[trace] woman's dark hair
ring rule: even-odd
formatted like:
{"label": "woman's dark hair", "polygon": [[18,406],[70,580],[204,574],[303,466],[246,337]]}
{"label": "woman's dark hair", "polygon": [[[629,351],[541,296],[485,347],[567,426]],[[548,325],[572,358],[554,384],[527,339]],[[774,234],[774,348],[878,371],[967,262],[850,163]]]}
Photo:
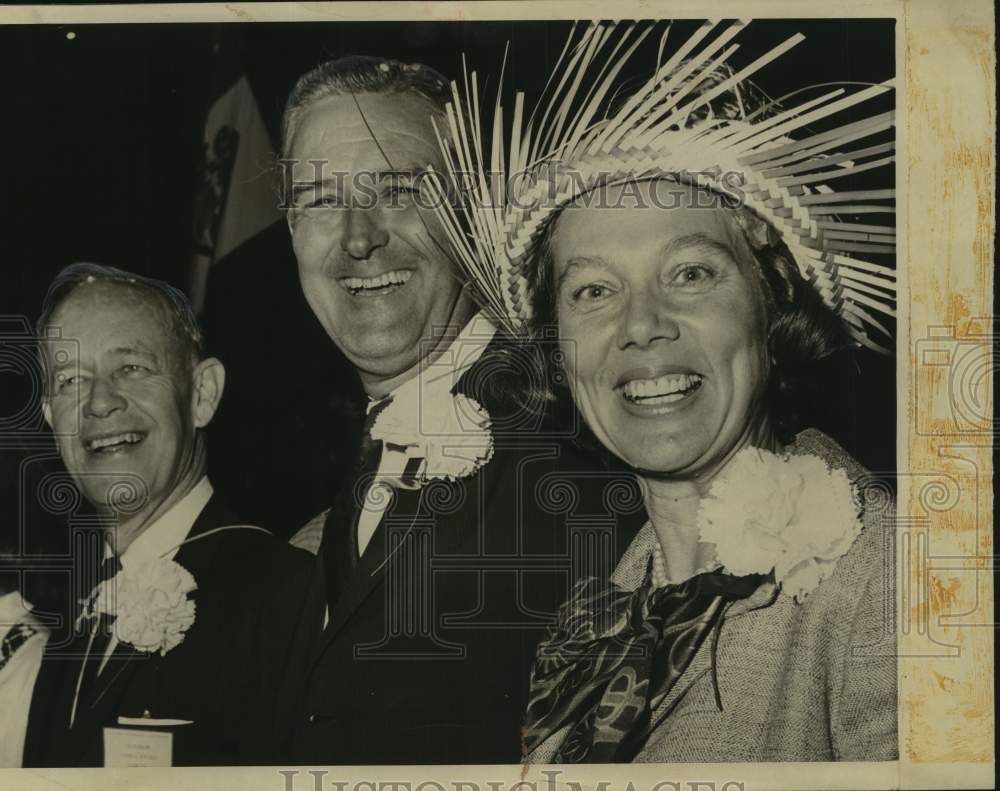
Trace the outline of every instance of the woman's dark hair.
{"label": "woman's dark hair", "polygon": [[750,247],[762,282],[768,310],[768,349],[772,360],[765,402],[770,422],[780,442],[788,444],[803,427],[802,418],[806,401],[813,397],[809,386],[818,379],[814,374],[817,364],[835,352],[850,345],[851,341],[840,317],[825,303],[817,290],[801,274],[787,245],[779,238],[764,247]]}
{"label": "woman's dark hair", "polygon": [[[765,300],[771,368],[764,401],[770,423],[780,442],[787,443],[804,427],[801,421],[816,364],[831,354],[851,344],[841,319],[823,301],[816,289],[801,275],[787,246],[773,228],[748,208],[726,209],[740,229],[752,253]],[[560,212],[554,212],[540,232],[533,253],[527,257],[525,270],[532,316],[531,333],[550,335],[557,324],[554,264],[551,243]],[[547,360],[550,399],[558,403],[571,400],[561,362],[550,355]],[[596,439],[581,437],[585,445],[592,446]]]}

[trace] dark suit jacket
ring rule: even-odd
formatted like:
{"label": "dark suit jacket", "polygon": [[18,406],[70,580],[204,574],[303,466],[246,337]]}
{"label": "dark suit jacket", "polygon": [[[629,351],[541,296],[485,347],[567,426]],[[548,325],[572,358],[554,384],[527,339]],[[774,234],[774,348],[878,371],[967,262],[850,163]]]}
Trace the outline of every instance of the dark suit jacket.
{"label": "dark suit jacket", "polygon": [[[417,491],[397,491],[367,549],[353,570],[329,556],[346,546],[342,531],[353,531],[358,517],[356,494],[365,491],[364,480],[349,479],[326,517],[321,550],[294,648],[295,659],[279,721],[285,740],[278,739],[281,763],[344,764],[512,763],[521,759],[520,730],[535,647],[578,575],[609,572],[645,517],[641,499],[630,476],[598,469],[550,422],[523,411],[523,396],[496,386],[502,370],[513,366],[496,340],[456,388],[486,405],[493,420],[495,457],[473,476],[454,482],[435,480]],[[333,599],[327,627],[322,626],[329,592]]]}
{"label": "dark suit jacket", "polygon": [[[147,710],[152,718],[190,720],[193,724],[172,726],[174,765],[199,765],[257,763],[250,725],[271,716],[277,691],[273,681],[284,672],[290,636],[312,568],[310,555],[258,530],[229,530],[181,546],[174,560],[193,574],[199,588],[190,595],[196,605],[196,619],[181,643],[165,655],[141,653],[120,643],[88,695],[79,700],[74,727],[69,727],[70,710],[87,640],[86,634],[69,645],[48,651],[36,687],[25,750],[26,766],[103,766],[103,727],[117,726],[119,717],[141,717]],[[221,526],[241,524],[215,494],[197,518],[188,538]]]}

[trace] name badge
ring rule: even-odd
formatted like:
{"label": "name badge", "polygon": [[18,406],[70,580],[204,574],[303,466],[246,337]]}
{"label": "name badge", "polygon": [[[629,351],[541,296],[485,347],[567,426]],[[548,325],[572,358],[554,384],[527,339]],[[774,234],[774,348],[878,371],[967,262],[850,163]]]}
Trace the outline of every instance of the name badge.
{"label": "name badge", "polygon": [[149,730],[145,729],[104,727],[104,768],[154,767],[172,767],[173,734],[168,731]]}

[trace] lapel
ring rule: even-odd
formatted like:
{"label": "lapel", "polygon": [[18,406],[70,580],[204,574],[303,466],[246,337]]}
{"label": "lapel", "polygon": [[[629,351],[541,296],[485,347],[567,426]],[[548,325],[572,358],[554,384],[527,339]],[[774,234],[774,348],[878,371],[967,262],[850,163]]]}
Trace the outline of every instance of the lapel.
{"label": "lapel", "polygon": [[[100,760],[100,750],[102,727],[117,724],[117,711],[121,690],[126,688],[143,661],[158,661],[160,657],[152,657],[142,654],[126,644],[118,643],[103,671],[94,681],[89,692],[81,689],[78,699],[76,694],[77,686],[84,663],[82,659],[73,663],[73,671],[65,676],[67,703],[64,712],[65,719],[63,726],[67,728],[70,735],[66,747],[70,754],[61,765],[88,765],[88,759]],[[74,698],[76,702],[75,717],[71,728],[68,719],[71,715]],[[86,653],[88,641],[85,636],[81,640],[81,651]]]}
{"label": "lapel", "polygon": [[[748,613],[772,606],[777,600],[780,588],[774,583],[772,576],[764,579],[751,596],[732,602],[723,615],[719,634],[710,635],[695,656],[690,665],[681,676],[653,714],[654,725],[672,712],[695,682],[712,670],[714,645],[727,623]],[[645,575],[645,569],[658,539],[651,523],[647,521],[629,546],[614,572],[611,581],[623,589],[631,591],[636,589]]]}
{"label": "lapel", "polygon": [[[478,516],[499,481],[489,474],[495,459],[475,475],[455,481],[438,480],[417,490],[394,490],[392,503],[386,511],[369,544],[330,612],[327,626],[318,642],[311,667],[315,667],[318,660],[365,602],[382,588],[388,571],[415,563],[426,563],[429,559],[405,554],[416,550],[414,544],[401,545],[402,536],[410,531],[426,529],[429,522],[432,533],[429,548],[432,558],[437,552],[445,555],[457,553],[461,546],[472,540],[473,544],[464,550],[463,555],[482,553],[484,536],[476,536],[481,527]],[[345,524],[353,527],[357,519],[357,509],[331,508],[326,529],[344,529]],[[312,595],[320,613],[326,604],[326,586],[321,578]],[[462,502],[463,506],[455,510],[437,511],[434,503]],[[412,575],[404,573],[395,576],[403,585]],[[321,548],[318,568],[325,571]],[[404,590],[395,595],[407,595]]]}
{"label": "lapel", "polygon": [[179,548],[174,560],[190,572],[198,580],[218,574],[226,566],[217,562],[218,556],[226,542],[222,540],[236,531],[224,531],[211,537],[199,538],[203,534],[213,529],[226,526],[236,526],[244,524],[229,508],[219,494],[214,493],[196,519],[184,543]]}
{"label": "lapel", "polygon": [[[411,521],[419,516],[424,489],[416,490],[396,490],[393,494],[393,502],[386,511],[369,544],[344,586],[338,599],[329,614],[329,620],[320,645],[320,654],[331,643],[358,609],[383,584],[387,567],[395,560],[388,545],[389,530],[386,524],[391,521],[394,526],[393,532],[403,529],[402,524],[403,520]],[[340,508],[332,508],[327,521],[327,529],[355,529],[359,510],[355,507],[344,508],[342,503]],[[352,499],[344,498],[351,505]]]}
{"label": "lapel", "polygon": [[717,644],[730,622],[746,614],[772,606],[777,601],[780,589],[770,577],[764,579],[756,590],[748,597],[731,603],[724,613],[716,634],[710,634],[693,659],[690,665],[676,682],[674,686],[652,714],[651,729],[654,728],[683,703],[685,696],[695,683],[709,673],[715,672],[713,683],[724,711],[725,704],[719,684],[725,675],[724,669],[718,666]]}
{"label": "lapel", "polygon": [[[116,709],[119,702],[118,691],[127,687],[137,671],[145,662],[158,662],[160,657],[139,652],[127,644],[118,643],[111,655],[103,671],[95,680],[90,694],[85,696],[82,691],[77,707],[74,729],[86,729],[92,725],[99,727],[103,725],[112,724],[117,721]],[[74,689],[78,675],[73,675]]]}

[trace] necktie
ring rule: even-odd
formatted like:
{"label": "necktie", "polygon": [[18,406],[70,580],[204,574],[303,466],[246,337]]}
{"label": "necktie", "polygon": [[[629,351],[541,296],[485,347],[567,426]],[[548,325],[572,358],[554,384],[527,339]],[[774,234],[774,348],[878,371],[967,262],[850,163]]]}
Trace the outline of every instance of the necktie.
{"label": "necktie", "polygon": [[29,624],[23,623],[16,623],[9,630],[0,643],[0,672],[8,664],[16,651],[34,635],[37,633],[37,629]]}
{"label": "necktie", "polygon": [[[372,438],[371,431],[377,417],[391,401],[391,396],[373,404],[369,410],[364,423],[361,443],[354,469],[338,499],[348,498],[348,508],[332,508],[324,530],[323,549],[328,606],[332,609],[359,560],[357,536],[357,523],[361,505],[358,499],[364,496],[368,485],[377,473],[382,454],[382,442]],[[354,516],[347,521],[341,518],[345,514]]]}
{"label": "necktie", "polygon": [[[80,695],[83,700],[88,699],[88,694],[97,678],[99,669],[103,661],[104,655],[111,640],[114,618],[103,612],[94,627],[93,637],[84,664]],[[101,582],[105,582],[112,579],[122,568],[120,560],[115,554],[102,561]]]}

